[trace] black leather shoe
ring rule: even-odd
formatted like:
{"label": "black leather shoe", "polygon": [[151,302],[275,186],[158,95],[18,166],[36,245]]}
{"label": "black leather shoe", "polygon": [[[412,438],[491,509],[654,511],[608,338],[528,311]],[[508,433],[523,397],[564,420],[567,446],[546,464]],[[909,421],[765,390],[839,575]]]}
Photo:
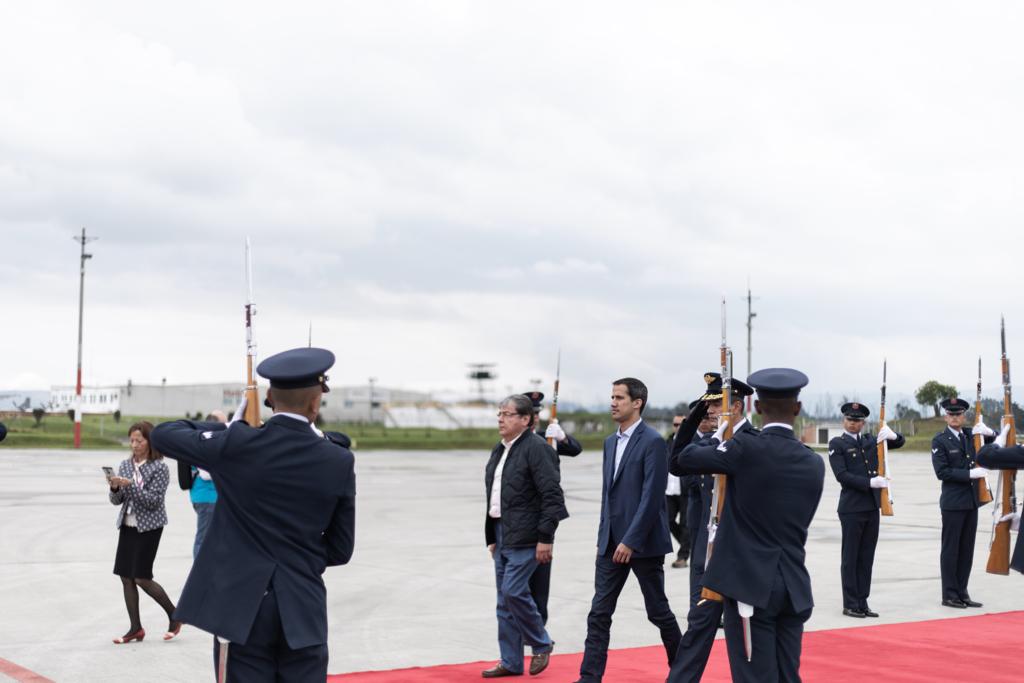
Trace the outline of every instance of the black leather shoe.
{"label": "black leather shoe", "polygon": [[531,661],[529,669],[529,674],[532,676],[540,674],[542,672],[548,667],[551,653],[553,650],[553,646],[552,649],[545,653],[535,654],[531,657]]}
{"label": "black leather shoe", "polygon": [[954,608],[965,609],[967,608],[967,604],[958,599],[944,599],[941,605]]}
{"label": "black leather shoe", "polygon": [[967,607],[979,608],[983,606],[982,603],[977,602],[972,600],[968,598],[961,601]]}
{"label": "black leather shoe", "polygon": [[493,678],[511,676],[522,676],[521,672],[517,673],[504,668],[500,663],[489,669],[485,670],[481,674],[483,678]]}
{"label": "black leather shoe", "polygon": [[866,606],[860,610],[866,617],[876,618],[880,616],[877,612],[872,611],[869,607]]}
{"label": "black leather shoe", "polygon": [[847,608],[843,608],[843,615],[852,617],[857,618],[865,618],[866,614],[857,609]]}

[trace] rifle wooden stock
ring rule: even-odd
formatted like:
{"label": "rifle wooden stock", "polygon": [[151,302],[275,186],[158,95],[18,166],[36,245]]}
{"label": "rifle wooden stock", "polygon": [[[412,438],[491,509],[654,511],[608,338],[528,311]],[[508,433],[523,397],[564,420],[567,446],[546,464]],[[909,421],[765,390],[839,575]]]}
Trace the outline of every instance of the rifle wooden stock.
{"label": "rifle wooden stock", "polygon": [[[553,401],[550,412],[549,424],[557,422],[557,403],[560,379],[556,378],[554,385],[554,394]],[[557,450],[557,444],[556,439],[552,437],[547,440],[550,446],[551,446]]]}
{"label": "rifle wooden stock", "polygon": [[[723,334],[723,343],[721,349],[721,361],[723,384],[721,418],[727,421],[726,427],[723,437],[723,443],[732,437],[733,420],[731,414],[731,378],[729,374],[728,353]],[[716,530],[723,511],[727,480],[726,474],[715,474],[715,493],[716,509],[712,510],[712,518]],[[706,587],[702,587],[701,598],[718,602],[724,601],[722,595]],[[714,540],[709,537],[706,558],[706,562],[710,561],[713,552]]]}
{"label": "rifle wooden stock", "polygon": [[[1011,521],[1007,520],[996,524],[986,569],[986,573],[1009,575],[1011,543],[1010,534]],[[1014,489],[1015,483],[1015,470],[1001,470],[999,474],[1000,480],[1000,512],[1004,515],[1014,511],[1015,503]],[[1010,427],[1007,438],[1007,444],[1016,444],[1016,435],[1012,412],[1004,415],[1003,424],[1009,423]]]}
{"label": "rifle wooden stock", "polygon": [[[988,485],[986,477],[975,480],[979,502],[983,504],[988,503],[993,501],[993,497]],[[979,433],[973,436],[975,451],[976,455],[981,449],[984,444],[983,438]]]}
{"label": "rifle wooden stock", "polygon": [[[887,470],[888,444],[887,440],[882,440],[877,446],[878,476],[885,477]],[[879,419],[879,432],[885,426],[886,400],[887,364],[886,361],[883,366],[883,382],[881,390],[881,395]],[[880,511],[882,516],[893,516],[894,512],[888,487],[880,489]]]}

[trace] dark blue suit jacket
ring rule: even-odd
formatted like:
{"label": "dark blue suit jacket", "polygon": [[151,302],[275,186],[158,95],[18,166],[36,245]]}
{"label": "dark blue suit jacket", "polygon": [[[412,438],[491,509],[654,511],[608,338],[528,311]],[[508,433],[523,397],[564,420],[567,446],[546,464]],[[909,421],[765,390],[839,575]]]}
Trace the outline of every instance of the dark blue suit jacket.
{"label": "dark blue suit jacket", "polygon": [[[837,508],[839,514],[876,511],[880,508],[881,498],[880,489],[872,489],[869,484],[872,477],[877,476],[879,468],[876,437],[869,433],[861,434],[859,439],[855,439],[845,432],[841,436],[833,438],[829,443],[829,463],[835,477],[842,487]],[[905,443],[905,438],[898,434],[896,439],[888,444],[888,450],[900,449]]]}
{"label": "dark blue suit jacket", "polygon": [[822,458],[797,440],[792,430],[773,426],[760,432],[742,430],[722,446],[712,439],[710,445],[694,444],[686,447],[677,462],[683,472],[693,474],[720,473],[728,475],[724,507],[711,558],[703,578],[703,585],[725,596],[762,608],[767,607],[776,573],[781,574],[796,612],[813,608],[810,578],[805,566],[805,547],[808,530],[823,491],[824,465]]}
{"label": "dark blue suit jacket", "polygon": [[240,422],[225,430],[224,425],[183,420],[158,425],[151,434],[152,447],[167,456],[210,471],[218,491],[216,512],[185,585],[175,614],[177,619],[239,643],[246,643],[265,592],[272,587],[276,594],[285,640],[293,650],[327,642],[326,590],[321,576],[326,567],[349,562],[354,544],[355,489],[354,456],[348,449],[315,434],[307,423],[285,416],[275,416],[258,430]]}
{"label": "dark blue suit jacket", "polygon": [[617,435],[613,434],[605,440],[604,449],[601,515],[598,536],[598,553],[602,555],[612,553],[620,542],[632,549],[634,556],[639,558],[661,556],[672,552],[665,497],[667,481],[667,444],[658,432],[641,421],[630,438],[621,461],[618,476],[614,476]]}

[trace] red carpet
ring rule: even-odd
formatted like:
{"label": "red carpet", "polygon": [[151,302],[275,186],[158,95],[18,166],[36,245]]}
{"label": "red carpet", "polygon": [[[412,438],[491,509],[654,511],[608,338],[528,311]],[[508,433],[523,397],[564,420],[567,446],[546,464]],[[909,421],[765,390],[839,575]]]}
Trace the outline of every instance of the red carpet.
{"label": "red carpet", "polygon": [[[1024,610],[990,615],[810,632],[804,635],[801,678],[810,683],[861,683],[873,679],[891,683],[948,681],[952,682],[1019,683],[1024,680],[1024,662],[1019,657],[1024,629]],[[496,662],[492,661],[386,671],[353,673],[329,676],[328,681],[335,683],[449,683],[481,681],[480,672]],[[662,682],[668,673],[663,650],[660,646],[617,650],[610,652],[605,681],[611,683],[642,681]],[[538,677],[509,678],[566,683],[576,679],[582,654],[554,655],[548,669]],[[730,682],[729,667],[723,641],[717,641],[703,679],[709,683]]]}

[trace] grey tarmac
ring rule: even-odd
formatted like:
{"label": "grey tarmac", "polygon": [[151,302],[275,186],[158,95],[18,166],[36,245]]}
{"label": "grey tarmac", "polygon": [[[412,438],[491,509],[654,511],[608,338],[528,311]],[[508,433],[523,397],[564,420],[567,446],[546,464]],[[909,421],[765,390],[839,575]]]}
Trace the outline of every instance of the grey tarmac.
{"label": "grey tarmac", "polygon": [[[357,451],[358,484],[356,550],[351,565],[327,570],[331,673],[497,659],[493,569],[483,542],[483,469],[488,454],[483,451]],[[115,647],[110,641],[128,627],[119,582],[111,573],[116,544],[115,509],[107,500],[101,465],[115,466],[128,452],[0,449],[0,657],[57,681],[185,681],[212,680],[211,635],[186,627],[174,642],[160,641],[167,622],[159,608],[143,594],[142,615],[148,638],[143,642]],[[954,610],[940,606],[938,483],[927,453],[891,452],[896,517],[882,519],[870,604],[883,617],[864,621],[841,616],[839,529],[835,508],[839,488],[827,469],[824,496],[811,529],[807,549],[816,605],[808,629],[847,628],[1024,609],[1024,576],[1014,572],[1006,577],[985,574],[991,506],[982,507],[970,591],[985,607],[977,610]],[[582,651],[593,581],[593,565],[600,496],[601,453],[588,450],[576,458],[562,458],[561,470],[570,518],[562,523],[556,536],[549,627],[559,653]],[[166,499],[169,518],[155,566],[155,577],[176,601],[190,566],[195,517],[186,494],[175,487],[174,477]],[[647,622],[639,590],[632,580],[623,592],[612,629],[612,649],[658,644],[658,632]],[[667,594],[684,628],[689,572],[666,565]]]}

